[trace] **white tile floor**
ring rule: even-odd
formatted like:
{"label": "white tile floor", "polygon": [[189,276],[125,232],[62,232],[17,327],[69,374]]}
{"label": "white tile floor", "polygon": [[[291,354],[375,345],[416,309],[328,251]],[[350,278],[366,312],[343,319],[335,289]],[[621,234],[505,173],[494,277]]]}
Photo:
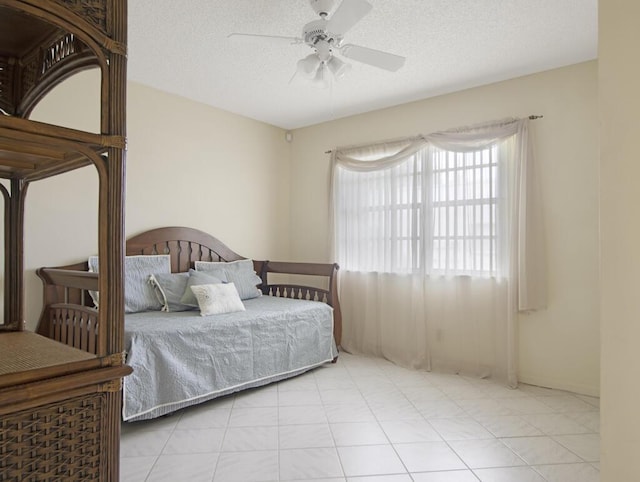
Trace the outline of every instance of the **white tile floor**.
{"label": "white tile floor", "polygon": [[283,481],[384,482],[594,482],[599,480],[599,400],[594,398],[524,385],[517,390],[510,390],[496,383],[453,375],[419,372],[403,369],[386,361],[341,353],[337,364],[329,364],[295,378],[209,402],[156,420],[122,424],[121,481],[220,482]]}

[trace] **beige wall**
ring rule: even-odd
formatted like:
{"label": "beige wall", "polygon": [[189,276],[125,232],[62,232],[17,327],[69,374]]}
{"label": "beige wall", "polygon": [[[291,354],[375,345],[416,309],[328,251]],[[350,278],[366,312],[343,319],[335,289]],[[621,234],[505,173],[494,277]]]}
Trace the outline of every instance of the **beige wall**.
{"label": "beige wall", "polygon": [[640,481],[640,466],[637,460],[640,449],[640,351],[640,256],[638,252],[640,244],[640,217],[637,210],[640,205],[640,160],[638,154],[638,144],[640,129],[640,97],[637,92],[640,69],[637,52],[640,47],[640,3],[636,1],[618,0],[599,1],[599,67],[601,170],[601,328],[602,332],[601,477],[602,482]]}
{"label": "beige wall", "polygon": [[520,318],[519,375],[522,381],[595,395],[599,393],[598,181],[597,63],[590,62],[569,67],[326,123],[294,131],[292,147],[291,228],[291,251],[293,259],[323,261],[329,259],[328,236],[329,157],[325,152],[333,147],[431,132],[511,116],[542,114],[544,118],[533,123],[544,202],[549,278],[549,309]]}
{"label": "beige wall", "polygon": [[[216,109],[134,83],[128,83],[128,142],[126,208],[126,236],[154,227],[175,225],[199,228],[216,236],[242,255],[255,258],[284,259],[289,253],[288,239],[289,145],[284,139],[284,130]],[[40,310],[41,286],[33,270],[41,265],[51,266],[80,261],[97,252],[97,176],[92,166],[36,183],[29,187],[26,215],[26,315],[29,328],[34,328]],[[99,130],[97,97],[99,78],[96,71],[90,71],[70,79],[45,99],[33,114],[34,119],[95,131]]]}

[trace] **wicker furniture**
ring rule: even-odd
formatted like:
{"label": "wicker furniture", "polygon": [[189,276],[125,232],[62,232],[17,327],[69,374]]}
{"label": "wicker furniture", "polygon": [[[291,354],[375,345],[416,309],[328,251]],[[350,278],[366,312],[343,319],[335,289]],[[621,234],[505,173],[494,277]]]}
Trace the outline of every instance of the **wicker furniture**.
{"label": "wicker furniture", "polygon": [[[97,312],[87,291],[96,288],[92,281],[95,274],[87,273],[88,263],[84,262],[60,268],[40,268],[37,272],[44,285],[44,306],[37,333],[83,348],[87,343],[85,326],[93,326]],[[329,263],[305,263],[260,261],[254,260],[254,268],[262,280],[261,289],[264,295],[324,301],[333,307],[333,335],[336,345],[340,345],[342,325],[340,305],[337,292],[337,265]],[[170,254],[172,272],[187,272],[198,261],[226,262],[244,259],[216,238],[200,230],[183,227],[165,227],[151,230],[132,237],[126,243],[126,255],[147,255]],[[67,322],[69,312],[74,312],[78,321],[72,328]]]}
{"label": "wicker furniture", "polygon": [[[66,480],[118,481],[121,379],[131,371],[124,364],[122,355],[123,325],[123,202],[125,162],[126,0],[0,0],[0,176],[8,181],[0,186],[5,203],[4,228],[5,232],[4,317],[0,327],[0,480],[25,481]],[[85,330],[84,343],[66,338],[63,343],[24,330],[23,249],[24,211],[27,189],[31,182],[93,164],[99,177],[99,230],[100,276],[94,276],[88,281],[104,296],[100,311]],[[101,132],[97,134],[31,121],[28,116],[40,99],[59,83],[75,73],[95,66],[101,70]],[[72,327],[83,319],[70,310],[63,314],[65,327]]]}

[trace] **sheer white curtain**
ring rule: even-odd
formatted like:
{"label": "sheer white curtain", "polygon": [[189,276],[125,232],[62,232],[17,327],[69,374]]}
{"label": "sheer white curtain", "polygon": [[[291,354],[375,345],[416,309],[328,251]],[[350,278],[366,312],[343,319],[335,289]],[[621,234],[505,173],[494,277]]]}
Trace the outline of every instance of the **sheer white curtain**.
{"label": "sheer white curtain", "polygon": [[334,150],[333,156],[332,185],[334,243],[336,259],[341,266],[340,285],[344,324],[342,345],[345,350],[382,356],[404,366],[427,369],[437,369],[504,379],[511,385],[516,385],[517,311],[545,307],[544,247],[539,204],[535,187],[527,119],[509,119],[503,121],[369,146]]}

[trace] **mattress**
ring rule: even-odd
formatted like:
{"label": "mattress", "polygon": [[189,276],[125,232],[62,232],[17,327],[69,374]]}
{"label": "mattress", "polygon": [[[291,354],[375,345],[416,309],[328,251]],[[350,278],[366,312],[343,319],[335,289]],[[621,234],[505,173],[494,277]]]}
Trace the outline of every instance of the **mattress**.
{"label": "mattress", "polygon": [[296,375],[333,360],[338,355],[333,336],[333,309],[325,303],[267,296],[243,301],[246,311],[202,317],[199,311],[166,313],[157,311],[127,314],[125,318],[125,339],[126,363],[133,368],[133,373],[124,379],[123,400],[123,420],[128,421],[151,419],[197,403],[248,388],[259,386]]}

